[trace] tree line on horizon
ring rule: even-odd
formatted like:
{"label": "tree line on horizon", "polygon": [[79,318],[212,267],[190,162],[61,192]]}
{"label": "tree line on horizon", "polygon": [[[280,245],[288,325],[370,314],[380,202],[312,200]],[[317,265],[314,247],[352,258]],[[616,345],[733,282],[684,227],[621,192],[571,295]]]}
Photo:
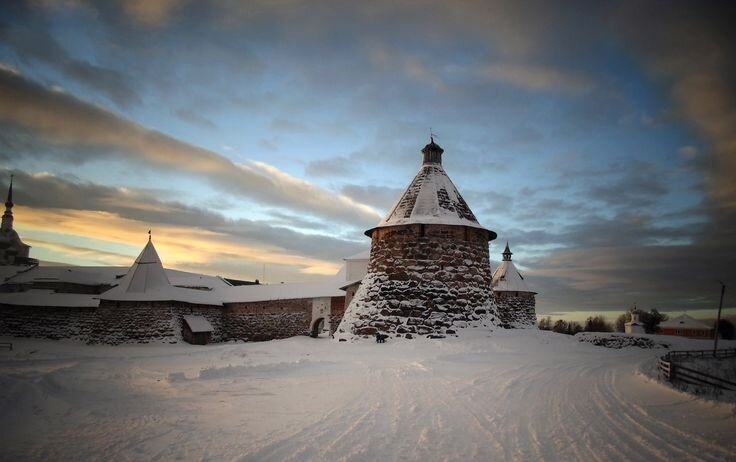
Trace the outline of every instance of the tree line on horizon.
{"label": "tree line on horizon", "polygon": [[[616,318],[615,322],[608,322],[604,316],[600,315],[588,317],[583,324],[576,321],[567,321],[560,319],[553,322],[551,316],[547,316],[539,320],[538,327],[541,330],[547,330],[563,334],[574,335],[580,332],[625,332],[625,324],[631,321],[632,311],[628,310]],[[660,323],[669,319],[667,315],[659,312],[656,308],[648,311],[637,310],[639,316],[639,320],[643,325],[646,333],[650,334],[654,334],[658,331]],[[733,339],[736,333],[736,329],[732,323],[725,319],[721,319],[719,326],[719,330],[720,338],[727,339]]]}

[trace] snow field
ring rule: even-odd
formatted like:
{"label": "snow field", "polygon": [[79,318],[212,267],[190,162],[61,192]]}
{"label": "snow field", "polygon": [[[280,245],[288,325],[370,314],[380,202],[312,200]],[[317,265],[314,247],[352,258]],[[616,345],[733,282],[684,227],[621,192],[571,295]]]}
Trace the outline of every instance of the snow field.
{"label": "snow field", "polygon": [[[575,338],[550,332],[498,330],[492,333],[474,331],[457,338],[406,341],[338,343],[325,339],[298,338],[262,343],[211,345],[203,347],[181,345],[87,346],[72,342],[12,339],[16,350],[0,352],[0,403],[7,426],[0,434],[0,460],[194,460],[198,461],[407,460],[561,460],[736,460],[736,444],[731,437],[736,424],[733,404],[705,401],[675,390],[647,376],[662,349],[608,349],[578,342]],[[702,341],[678,340],[678,348],[706,349]]]}

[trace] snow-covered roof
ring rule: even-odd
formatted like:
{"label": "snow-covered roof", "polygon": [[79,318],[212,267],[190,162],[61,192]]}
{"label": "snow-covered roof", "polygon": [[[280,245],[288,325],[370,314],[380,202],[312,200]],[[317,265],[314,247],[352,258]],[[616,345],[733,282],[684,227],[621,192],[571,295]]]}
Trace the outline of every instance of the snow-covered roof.
{"label": "snow-covered roof", "polygon": [[165,272],[161,261],[151,240],[149,240],[124,278],[121,279],[118,287],[122,290],[126,292],[144,293],[169,288],[171,284]]}
{"label": "snow-covered roof", "polygon": [[[442,167],[441,160],[442,148],[432,142],[423,148],[424,161],[417,174],[396,203],[382,221],[375,228],[411,224],[438,224],[459,225],[483,229],[465,201]],[[490,230],[490,238],[495,238],[496,234]],[[365,232],[369,236],[375,227]]]}
{"label": "snow-covered roof", "polygon": [[701,329],[710,329],[713,327],[686,314],[681,315],[666,321],[661,322],[659,325],[660,328],[678,328]]}
{"label": "snow-covered roof", "polygon": [[31,266],[21,265],[0,265],[0,283],[5,280],[14,276],[20,272],[26,271],[32,268]]}
{"label": "snow-covered roof", "polygon": [[23,292],[0,293],[0,304],[23,306],[54,307],[97,307],[99,303],[98,295],[88,294],[80,294],[58,293],[51,290],[45,290],[36,289]]}
{"label": "snow-covered roof", "polygon": [[39,282],[60,282],[92,286],[103,285],[112,285],[117,284],[119,278],[124,275],[129,268],[121,267],[99,266],[37,266],[29,270],[18,274],[7,281],[10,283],[17,284]]}
{"label": "snow-covered roof", "polygon": [[[48,282],[68,283],[93,286],[118,284],[131,268],[116,266],[77,266],[65,265],[63,266],[37,266],[30,269],[26,266],[0,266],[0,278],[6,274],[10,277],[9,282],[14,284]],[[202,287],[212,289],[231,286],[220,277],[169,269],[163,269],[171,285],[183,287]]]}
{"label": "snow-covered roof", "polygon": [[183,318],[186,323],[190,329],[193,333],[204,332],[212,332],[214,331],[213,327],[209,321],[205,318],[201,316],[189,315],[184,315]]}
{"label": "snow-covered roof", "polygon": [[345,293],[339,288],[345,284],[344,280],[335,279],[325,282],[299,283],[269,284],[238,286],[225,288],[217,291],[221,296],[224,303],[253,302],[257,301],[280,300],[306,298],[331,297],[345,296]]}
{"label": "snow-covered roof", "polygon": [[221,305],[222,303],[216,291],[201,290],[178,287],[171,284],[163,267],[160,259],[150,238],[146,245],[125,276],[119,280],[118,285],[100,295],[100,299],[114,301],[180,301],[194,304],[215,305]]}
{"label": "snow-covered roof", "polygon": [[492,281],[492,287],[494,291],[525,292],[537,293],[530,289],[526,282],[511,260],[503,260],[493,274]]}
{"label": "snow-covered roof", "polygon": [[171,284],[172,285],[181,287],[200,288],[205,288],[214,289],[228,287],[232,286],[232,285],[219,276],[212,276],[176,270],[170,269],[165,269],[166,274]]}

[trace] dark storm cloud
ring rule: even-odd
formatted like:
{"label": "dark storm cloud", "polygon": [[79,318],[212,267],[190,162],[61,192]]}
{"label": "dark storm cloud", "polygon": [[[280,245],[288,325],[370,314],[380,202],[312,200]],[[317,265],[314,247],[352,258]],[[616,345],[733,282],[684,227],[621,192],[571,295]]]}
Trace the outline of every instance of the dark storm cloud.
{"label": "dark storm cloud", "polygon": [[131,77],[114,69],[102,66],[74,57],[49,34],[50,25],[43,18],[29,13],[22,5],[12,2],[3,6],[4,13],[0,22],[0,44],[13,50],[19,60],[25,63],[42,64],[50,66],[68,78],[77,82],[85,87],[100,92],[119,106],[127,106],[141,102],[139,94],[131,85]]}
{"label": "dark storm cloud", "polygon": [[[504,152],[504,146],[531,156],[556,140],[572,141],[594,130],[633,121],[649,127],[679,119],[695,129],[705,146],[689,164],[703,176],[703,186],[684,185],[643,163],[619,166],[584,170],[568,169],[569,178],[550,190],[534,184],[536,195],[504,191],[505,197],[476,198],[458,185],[475,210],[498,218],[498,228],[519,245],[565,247],[524,262],[540,292],[540,309],[620,309],[630,306],[630,299],[670,309],[686,306],[695,294],[710,294],[712,278],[736,280],[733,269],[736,228],[736,116],[734,5],[726,2],[610,3],[564,3],[551,9],[546,2],[492,1],[422,3],[386,1],[355,3],[349,8],[335,2],[216,2],[212,8],[202,2],[90,3],[110,29],[112,43],[141,52],[154,40],[167,45],[152,51],[151,68],[135,70],[176,99],[187,77],[229,93],[247,86],[257,87],[259,69],[267,66],[281,75],[294,68],[288,84],[310,90],[298,98],[265,91],[221,99],[234,106],[285,114],[297,121],[311,105],[339,106],[357,122],[391,119],[375,128],[376,143],[348,155],[307,166],[317,172],[339,171],[348,161],[383,163],[411,176],[418,160],[401,154],[417,150],[407,134],[426,133],[426,113],[447,121],[444,129],[475,147],[496,142],[495,151]],[[622,48],[657,81],[672,106],[653,116],[644,115],[617,89],[631,84],[606,65],[601,49]],[[479,149],[463,148],[473,161],[461,162],[448,153],[448,172],[481,173],[490,169],[513,168],[514,159],[487,160]],[[705,197],[700,207],[665,213],[658,209],[659,199],[680,187],[702,187]],[[470,119],[487,135],[497,122],[514,122],[519,129],[494,139],[472,138],[464,126]],[[542,166],[555,173],[576,160],[557,156]],[[529,95],[565,95],[565,100],[549,98],[536,106]],[[545,127],[524,123],[537,113],[545,113]],[[207,57],[198,66],[176,66],[177,61],[193,62],[194,55]],[[268,59],[259,59],[253,49],[268,43]],[[371,191],[345,188],[345,195],[356,198]],[[506,210],[519,222],[512,225],[496,213]],[[280,205],[293,201],[307,208],[297,197],[279,197]],[[344,217],[345,210],[330,212]],[[663,220],[683,220],[684,225]],[[573,194],[560,199],[561,191]]]}
{"label": "dark storm cloud", "polygon": [[[378,216],[371,208],[288,175],[269,165],[255,162],[245,165],[235,164],[230,159],[208,150],[191,145],[158,132],[147,129],[102,108],[87,103],[71,95],[51,90],[6,69],[0,69],[0,120],[33,132],[50,144],[64,146],[99,147],[98,153],[89,159],[97,160],[102,156],[123,155],[133,161],[142,162],[164,171],[199,175],[218,189],[272,204],[307,211],[314,214],[364,226],[375,222]],[[30,153],[39,156],[48,156],[45,151]]]}
{"label": "dark storm cloud", "polygon": [[[171,201],[161,201],[145,191],[109,187],[89,182],[72,180],[47,174],[30,175],[25,171],[0,169],[0,177],[7,178],[12,172],[15,176],[14,202],[25,207],[44,209],[63,209],[112,212],[124,218],[151,224],[182,226],[195,226],[218,233],[222,233],[239,242],[258,245],[262,247],[276,247],[316,258],[335,260],[357,252],[364,244],[317,234],[304,234],[265,222],[244,219],[230,220],[217,213]],[[291,225],[300,217],[283,216],[292,220]],[[311,227],[317,227],[318,223],[313,222]]]}
{"label": "dark storm cloud", "polygon": [[612,169],[624,172],[612,181],[606,181],[601,184],[593,185],[590,189],[590,197],[601,201],[614,208],[640,209],[653,204],[668,192],[671,180],[660,173],[655,166],[646,162],[636,161],[624,166],[612,166]]}

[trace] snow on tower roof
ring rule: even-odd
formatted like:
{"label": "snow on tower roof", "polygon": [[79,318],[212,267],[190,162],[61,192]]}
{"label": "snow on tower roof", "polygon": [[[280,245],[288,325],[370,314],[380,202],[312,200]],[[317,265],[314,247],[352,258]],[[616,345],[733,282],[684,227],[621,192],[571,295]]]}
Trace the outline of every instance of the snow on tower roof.
{"label": "snow on tower roof", "polygon": [[[369,237],[375,228],[411,224],[438,224],[459,225],[483,229],[461,195],[444,170],[441,163],[442,148],[433,141],[422,150],[424,157],[424,161],[417,174],[399,199],[382,221],[374,228],[365,232]],[[495,239],[497,233],[487,230],[490,234],[490,240]]]}
{"label": "snow on tower roof", "polygon": [[155,248],[150,238],[148,242],[126,275],[120,282],[119,287],[126,292],[149,292],[164,288],[170,287],[171,285]]}
{"label": "snow on tower roof", "polygon": [[503,260],[493,274],[492,279],[492,286],[494,291],[524,292],[535,293],[529,287],[520,273],[516,268],[511,258],[512,254],[507,243],[503,254]]}
{"label": "snow on tower roof", "polygon": [[666,321],[661,322],[659,325],[660,328],[680,328],[703,329],[710,329],[713,327],[686,314],[681,315]]}
{"label": "snow on tower roof", "polygon": [[222,299],[216,291],[200,290],[178,287],[171,284],[150,238],[148,242],[125,276],[121,278],[118,285],[100,295],[99,299],[115,301],[180,301],[194,304],[213,305],[222,305]]}

